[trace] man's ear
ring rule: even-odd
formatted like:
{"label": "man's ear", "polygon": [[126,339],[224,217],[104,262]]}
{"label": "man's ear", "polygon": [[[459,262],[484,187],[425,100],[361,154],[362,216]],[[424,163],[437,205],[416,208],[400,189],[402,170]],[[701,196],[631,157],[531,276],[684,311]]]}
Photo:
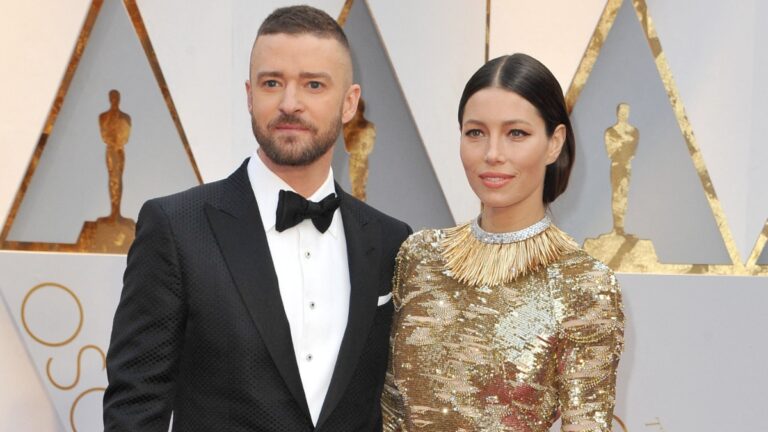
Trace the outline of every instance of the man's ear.
{"label": "man's ear", "polygon": [[352,84],[347,91],[344,97],[343,105],[342,110],[342,123],[346,123],[350,121],[354,116],[357,110],[358,103],[361,95],[361,89],[360,85],[356,84]]}
{"label": "man's ear", "polygon": [[247,95],[247,105],[249,113],[253,114],[252,109],[252,96],[251,89],[250,80],[246,80],[245,83],[245,87]]}
{"label": "man's ear", "polygon": [[549,139],[548,146],[546,163],[549,165],[557,160],[562,150],[565,141],[566,135],[567,130],[565,125],[561,124],[555,128],[552,135]]}

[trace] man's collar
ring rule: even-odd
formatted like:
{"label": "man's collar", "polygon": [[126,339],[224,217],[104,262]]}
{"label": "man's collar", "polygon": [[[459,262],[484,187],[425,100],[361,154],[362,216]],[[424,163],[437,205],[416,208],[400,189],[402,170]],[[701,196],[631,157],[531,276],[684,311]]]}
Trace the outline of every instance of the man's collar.
{"label": "man's collar", "polygon": [[[254,152],[248,163],[247,170],[252,189],[258,206],[265,232],[274,231],[279,193],[280,189],[296,192],[288,184],[268,168],[260,158],[257,152]],[[310,196],[309,200],[318,202],[331,193],[336,194],[332,168],[330,168],[327,178],[317,191]],[[339,218],[340,214],[338,210],[334,215],[334,219],[327,231],[335,238],[339,238],[339,231],[342,227]]]}

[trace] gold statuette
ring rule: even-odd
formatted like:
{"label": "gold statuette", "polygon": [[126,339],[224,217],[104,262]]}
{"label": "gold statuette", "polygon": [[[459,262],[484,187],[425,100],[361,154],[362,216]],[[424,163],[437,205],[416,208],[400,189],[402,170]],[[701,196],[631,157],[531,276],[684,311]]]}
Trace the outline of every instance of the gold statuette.
{"label": "gold statuette", "polygon": [[647,271],[657,267],[659,263],[652,241],[639,238],[631,234],[626,233],[624,225],[628,202],[628,195],[631,176],[631,162],[635,155],[639,140],[639,131],[629,123],[630,106],[625,103],[620,103],[617,107],[617,122],[606,130],[604,135],[606,151],[611,161],[610,176],[612,191],[612,202],[613,228],[611,232],[601,235],[595,239],[585,239],[584,248],[588,253],[605,262],[614,269],[625,269],[628,263],[632,263],[635,269]]}
{"label": "gold statuette", "polygon": [[345,148],[349,156],[349,170],[350,180],[352,187],[352,195],[361,200],[365,201],[367,197],[366,190],[369,168],[368,159],[374,148],[376,136],[376,132],[375,125],[366,119],[364,115],[365,108],[364,101],[360,99],[355,115],[351,121],[344,125],[344,136]]}
{"label": "gold statuette", "polygon": [[125,164],[125,154],[124,150],[129,138],[131,130],[131,117],[119,109],[120,97],[119,91],[113,89],[109,93],[110,109],[99,115],[99,123],[102,139],[106,145],[106,162],[109,180],[109,191],[111,206],[111,211],[109,216],[99,218],[95,221],[89,221],[85,222],[78,238],[78,246],[82,249],[94,252],[112,253],[126,253],[134,238],[135,223],[132,219],[123,217],[120,212],[123,187],[123,175]]}

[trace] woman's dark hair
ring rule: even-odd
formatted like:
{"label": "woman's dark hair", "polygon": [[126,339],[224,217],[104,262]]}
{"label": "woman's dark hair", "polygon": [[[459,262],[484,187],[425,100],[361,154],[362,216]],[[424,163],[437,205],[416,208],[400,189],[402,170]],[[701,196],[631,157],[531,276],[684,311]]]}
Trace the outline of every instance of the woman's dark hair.
{"label": "woman's dark hair", "polygon": [[563,124],[566,129],[566,135],[562,150],[557,160],[546,167],[543,196],[544,203],[549,204],[566,190],[575,155],[575,141],[562,90],[556,78],[541,62],[525,54],[518,53],[496,58],[483,65],[467,82],[460,100],[458,112],[459,127],[461,127],[466,104],[470,97],[480,90],[491,87],[502,88],[518,94],[534,106],[544,121],[547,135],[551,136],[558,125]]}

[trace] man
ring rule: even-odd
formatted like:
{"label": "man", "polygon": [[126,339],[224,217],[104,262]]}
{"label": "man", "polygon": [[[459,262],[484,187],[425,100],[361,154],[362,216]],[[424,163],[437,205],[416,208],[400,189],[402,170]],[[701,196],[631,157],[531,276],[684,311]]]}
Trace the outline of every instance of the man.
{"label": "man", "polygon": [[391,287],[395,254],[411,228],[356,200],[333,183],[331,167],[332,150],[343,124],[354,116],[361,89],[353,81],[349,48],[341,27],[324,12],[305,6],[278,9],[262,23],[252,50],[250,78],[246,83],[248,105],[259,150],[227,179],[147,202],[139,214],[136,239],[130,252],[107,360],[109,384],[104,397],[105,430],[166,431],[172,411],[174,431],[369,431],[381,429],[380,398],[386,365],[392,312]]}

